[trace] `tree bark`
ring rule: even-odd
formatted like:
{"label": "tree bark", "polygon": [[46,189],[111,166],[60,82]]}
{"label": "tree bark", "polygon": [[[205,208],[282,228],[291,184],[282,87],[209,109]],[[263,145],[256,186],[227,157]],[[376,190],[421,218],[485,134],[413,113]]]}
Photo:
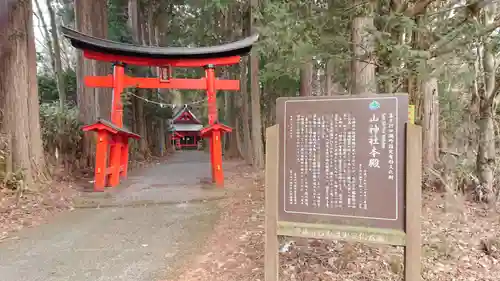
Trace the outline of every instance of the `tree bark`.
{"label": "tree bark", "polygon": [[[158,11],[158,3],[154,0],[150,0],[147,9],[147,13],[148,41],[148,45],[153,46],[157,45],[158,43],[156,39],[155,32],[156,28],[155,21]],[[157,76],[157,67],[150,67],[150,70],[153,76]]]}
{"label": "tree bark", "polygon": [[[480,66],[481,65],[480,58],[481,56],[477,55],[475,61],[469,65],[470,72],[474,75],[474,79],[470,87],[471,97],[469,105],[464,111],[464,113],[468,118],[467,126],[468,130],[466,131],[467,139],[464,150],[470,155],[474,155],[475,148],[478,143],[477,124],[479,119],[480,107],[479,80]],[[478,55],[480,52],[479,48],[476,48]]]}
{"label": "tree bark", "polygon": [[[260,99],[259,66],[259,55],[255,49],[250,53],[251,82],[251,99],[252,137],[253,159],[253,166],[259,169],[264,168],[264,159],[263,140],[262,129],[261,112]],[[256,20],[253,16],[253,12],[255,12],[259,9],[258,0],[251,0],[250,14],[251,26],[250,30],[254,33],[256,33]]]}
{"label": "tree bark", "polygon": [[[411,73],[408,82],[408,90],[410,99],[410,103],[415,105],[416,122],[420,122],[423,130],[423,166],[429,168],[434,167],[439,157],[439,119],[438,80],[433,73],[433,68],[428,64],[425,71],[417,71],[416,65],[410,65]],[[419,50],[428,50],[429,46],[425,37],[425,33],[422,31],[424,23],[422,17],[418,17],[414,20],[418,28],[414,29],[411,43],[413,48]]]}
{"label": "tree bark", "polygon": [[2,123],[2,131],[11,136],[11,147],[13,170],[23,172],[26,182],[31,189],[35,188],[34,182],[38,179],[38,173],[45,168],[39,121],[38,91],[36,81],[36,63],[32,13],[32,1],[22,1],[7,7],[8,18],[5,29],[8,41],[4,43],[0,57],[0,97],[3,114]]}
{"label": "tree bark", "polygon": [[[236,113],[237,108],[236,105],[236,92],[225,92],[225,112],[224,116],[225,120],[229,126],[236,129],[232,133],[226,134],[226,154],[225,154],[227,158],[239,158],[242,156],[239,152],[238,147],[238,143],[237,134],[239,134],[240,130],[237,126],[236,119],[237,118]],[[225,18],[225,32],[226,36],[231,42],[235,40],[236,35],[233,29],[233,23],[235,15],[234,13],[238,12],[238,9],[236,9],[236,4],[231,4],[228,8],[227,15]],[[228,67],[226,71],[226,79],[231,79],[231,74],[235,67]]]}
{"label": "tree bark", "polygon": [[423,96],[423,117],[422,121],[423,133],[423,163],[424,167],[433,167],[436,162],[439,158],[439,111],[438,88],[438,79],[434,77],[428,77],[423,79],[421,88]]}
{"label": "tree bark", "polygon": [[[147,158],[148,154],[148,140],[146,126],[146,122],[144,114],[144,103],[140,98],[135,97],[131,100],[134,104],[134,119],[135,123],[136,131],[142,137],[139,141],[139,150],[143,157]],[[143,26],[141,23],[141,14],[139,5],[138,0],[129,0],[128,5],[128,15],[129,25],[132,32],[132,36],[134,43],[139,44],[143,44],[143,41],[147,36],[144,31]],[[138,96],[143,97],[145,92],[143,89],[139,89],[135,91]]]}
{"label": "tree bark", "polygon": [[[155,33],[156,33],[158,37],[157,42],[159,46],[166,46],[169,44],[168,39],[168,35],[170,32],[170,26],[172,26],[171,22],[174,16],[173,12],[174,6],[173,2],[169,1],[167,2],[161,2],[160,7],[166,4],[166,7],[162,8],[163,12],[156,18],[156,29]],[[170,97],[174,94],[177,94],[177,92],[166,89],[159,89],[161,96],[166,100],[171,103],[173,99]]]}
{"label": "tree bark", "polygon": [[373,4],[369,3],[359,7],[365,10],[362,15],[354,18],[352,24],[352,34],[353,54],[351,74],[351,94],[377,93],[376,71],[375,58],[374,39],[369,30],[374,29],[373,8],[370,6]]}
{"label": "tree bark", "polygon": [[302,96],[308,96],[312,95],[313,90],[313,67],[312,60],[313,59],[309,58],[302,65],[302,66],[300,70],[300,90],[299,95]]}
{"label": "tree bark", "polygon": [[48,175],[48,170],[46,166],[40,123],[40,106],[38,89],[37,68],[36,60],[37,62],[35,43],[35,39],[33,25],[33,13],[32,4],[28,5],[27,25],[31,27],[27,28],[28,34],[28,56],[29,68],[28,72],[29,78],[29,87],[28,108],[30,141],[30,156],[34,174],[34,179],[45,179],[45,176]]}
{"label": "tree bark", "polygon": [[165,155],[166,149],[167,147],[165,142],[166,138],[165,127],[165,120],[161,118],[160,118],[156,121],[158,121],[158,132],[159,152],[159,156],[162,157]]}
{"label": "tree bark", "polygon": [[243,145],[242,145],[244,153],[243,155],[247,163],[251,165],[253,164],[253,154],[252,141],[250,127],[250,109],[249,98],[248,75],[249,77],[248,68],[249,70],[248,62],[248,58],[243,57],[240,64],[241,78],[240,77],[241,84],[242,118],[242,135]]}
{"label": "tree bark", "polygon": [[155,135],[155,126],[151,116],[146,116],[145,118],[145,122],[146,126],[144,126],[147,138],[147,139],[146,143],[151,146],[148,146],[148,153],[150,153],[146,156],[148,157],[155,154],[155,142],[156,144]]}
{"label": "tree bark", "polygon": [[54,10],[52,6],[52,0],[47,0],[46,2],[50,18],[52,43],[54,69],[59,96],[59,99],[61,108],[64,108],[66,101],[66,86],[64,78],[64,73],[62,68],[61,57],[61,52],[58,31],[56,23],[56,16]]}
{"label": "tree bark", "polygon": [[[144,108],[144,102],[140,99],[134,96],[133,102],[135,103],[134,110],[135,108],[135,113],[134,117],[136,125],[136,132],[142,137],[139,141],[139,150],[143,157],[147,158],[149,154],[148,143],[148,138],[146,124],[147,122],[145,117]],[[139,89],[135,91],[137,95],[141,97],[145,96],[145,89]]]}
{"label": "tree bark", "polygon": [[340,84],[335,81],[335,67],[333,59],[329,59],[326,63],[325,68],[324,82],[325,86],[324,95],[327,96],[332,96],[338,94],[342,92]]}
{"label": "tree bark", "polygon": [[[252,165],[253,163],[253,153],[251,133],[250,126],[250,111],[249,94],[250,96],[249,87],[249,60],[247,57],[243,57],[240,63],[240,70],[241,92],[240,90],[241,112],[242,143],[241,145],[243,153],[242,154],[247,164]],[[251,35],[251,11],[249,2],[242,2],[243,7],[241,8],[242,14],[242,34],[246,36]]]}
{"label": "tree bark", "polygon": [[[494,182],[495,178],[494,171],[496,167],[496,153],[495,130],[495,124],[494,120],[495,116],[494,103],[496,92],[496,82],[495,78],[496,70],[496,61],[494,51],[494,41],[487,36],[483,41],[482,51],[483,49],[482,61],[484,73],[484,89],[480,91],[479,114],[479,118],[477,122],[479,129],[479,136],[477,160],[476,167],[480,185],[474,189],[477,201],[489,202],[491,203],[495,201],[495,197]],[[496,13],[496,5],[492,4],[484,8],[483,15],[483,24],[486,26],[491,24],[494,20]]]}
{"label": "tree bark", "polygon": [[226,156],[229,158],[237,158],[241,157],[240,153],[239,153],[236,135],[239,134],[239,130],[236,126],[236,106],[234,93],[227,93],[226,106],[227,109],[225,119],[228,124],[231,128],[236,128],[234,132],[227,134],[227,145]]}
{"label": "tree bark", "polygon": [[[109,120],[110,116],[111,102],[111,96],[108,89],[102,89],[85,87],[83,80],[86,75],[107,75],[107,63],[84,59],[82,51],[78,51],[77,62],[77,102],[80,112],[80,121],[86,124],[90,124],[96,121],[97,117],[103,117]],[[75,18],[77,31],[99,38],[107,38],[107,30],[106,15],[107,5],[105,0],[92,1],[82,0],[75,0],[74,9],[75,7]],[[83,151],[82,164],[86,167],[92,167],[94,163],[94,149],[93,136],[90,134],[84,134],[83,139]],[[106,108],[108,112],[105,112]]]}

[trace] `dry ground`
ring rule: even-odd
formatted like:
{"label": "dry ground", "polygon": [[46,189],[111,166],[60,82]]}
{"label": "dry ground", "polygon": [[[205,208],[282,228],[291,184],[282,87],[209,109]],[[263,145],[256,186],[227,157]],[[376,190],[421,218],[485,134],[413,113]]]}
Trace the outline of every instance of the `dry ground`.
{"label": "dry ground", "polygon": [[[448,198],[442,194],[425,191],[422,215],[423,255],[422,259],[423,269],[422,275],[424,280],[469,281],[491,281],[500,279],[500,223],[499,208],[488,210],[485,206]],[[242,171],[242,176],[231,183],[248,187],[236,196],[225,201],[222,206],[225,211],[209,240],[199,256],[186,266],[181,278],[172,281],[251,281],[263,280],[264,217],[262,176],[248,171]],[[355,281],[365,281],[402,280],[402,248],[354,243],[287,238],[286,242],[295,241],[289,251],[280,254],[281,272],[280,280],[301,281],[332,280]]]}
{"label": "dry ground", "polygon": [[[36,192],[19,192],[0,187],[0,242],[5,239],[9,238],[15,238],[15,232],[25,227],[29,227],[38,225],[46,221],[59,212],[73,209],[73,199],[78,197],[84,189],[92,185],[88,174],[93,172],[83,173],[82,171],[69,175],[61,169],[54,171],[52,182],[44,185]],[[169,155],[161,158],[153,157],[144,161],[133,161],[130,165],[131,170],[143,168],[156,164],[167,159]]]}
{"label": "dry ground", "polygon": [[17,231],[25,227],[29,227],[40,224],[55,214],[64,210],[68,210],[72,208],[72,198],[77,194],[76,190],[71,182],[54,182],[53,184],[42,187],[40,191],[35,193],[33,192],[17,193],[19,192],[6,189],[0,189],[0,242]]}

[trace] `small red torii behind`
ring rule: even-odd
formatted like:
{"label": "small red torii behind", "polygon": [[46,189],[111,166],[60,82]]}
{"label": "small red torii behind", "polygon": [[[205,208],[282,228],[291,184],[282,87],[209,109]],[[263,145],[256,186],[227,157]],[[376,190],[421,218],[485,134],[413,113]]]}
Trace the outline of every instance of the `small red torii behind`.
{"label": "small red torii behind", "polygon": [[[99,119],[96,124],[85,126],[83,131],[98,131],[98,139],[94,190],[99,191],[104,190],[106,175],[110,174],[107,185],[114,186],[119,185],[119,176],[126,177],[128,157],[128,138],[139,138],[141,137],[123,129],[123,107],[121,96],[124,89],[132,87],[157,89],[161,88],[176,89],[207,90],[208,116],[208,126],[202,130],[202,135],[209,139],[212,179],[216,185],[222,187],[224,182],[224,178],[222,166],[222,155],[221,134],[225,132],[231,132],[231,128],[218,123],[218,115],[216,97],[216,90],[232,90],[236,91],[240,89],[240,80],[220,80],[215,77],[215,67],[231,65],[239,63],[242,55],[247,55],[258,38],[257,34],[242,40],[218,46],[194,48],[167,47],[154,47],[125,44],[101,39],[86,35],[63,26],[61,29],[64,36],[69,39],[74,47],[83,51],[83,55],[88,59],[110,62],[114,63],[114,70],[112,75],[104,76],[86,76],[84,82],[87,87],[102,87],[113,88],[111,115],[111,123]],[[132,77],[125,75],[125,64],[159,67],[159,77],[152,78]],[[172,77],[172,67],[205,67],[205,77],[197,79],[181,79]],[[111,148],[110,163],[110,169],[106,164],[106,154],[108,142],[104,145],[98,141],[111,138],[111,143],[116,146]]]}

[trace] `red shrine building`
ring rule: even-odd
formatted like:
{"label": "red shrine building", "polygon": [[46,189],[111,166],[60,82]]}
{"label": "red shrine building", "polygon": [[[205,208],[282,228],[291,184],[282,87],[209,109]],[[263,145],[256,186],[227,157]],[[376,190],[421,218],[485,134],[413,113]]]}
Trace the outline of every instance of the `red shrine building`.
{"label": "red shrine building", "polygon": [[176,111],[172,118],[170,123],[171,139],[172,144],[178,149],[197,149],[202,138],[201,133],[203,126],[201,122],[191,111],[187,105],[184,105]]}

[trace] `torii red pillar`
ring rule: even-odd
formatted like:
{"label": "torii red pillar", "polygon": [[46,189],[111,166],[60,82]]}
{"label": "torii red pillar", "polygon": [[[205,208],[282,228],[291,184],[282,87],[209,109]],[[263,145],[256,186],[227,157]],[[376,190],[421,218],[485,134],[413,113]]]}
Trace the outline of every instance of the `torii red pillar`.
{"label": "torii red pillar", "polygon": [[121,128],[123,127],[123,105],[121,99],[121,95],[124,89],[125,69],[124,64],[120,63],[115,63],[113,66],[113,93],[112,100],[111,119],[112,123]]}
{"label": "torii red pillar", "polygon": [[[207,83],[207,97],[208,125],[210,126],[214,124],[218,119],[218,114],[216,97],[215,80],[215,74],[213,65],[208,65],[205,69],[205,75]],[[213,136],[211,139],[209,136],[209,143],[208,141],[212,173],[212,181],[216,183],[216,177],[214,168],[215,162],[214,155],[216,153],[214,150]]]}

